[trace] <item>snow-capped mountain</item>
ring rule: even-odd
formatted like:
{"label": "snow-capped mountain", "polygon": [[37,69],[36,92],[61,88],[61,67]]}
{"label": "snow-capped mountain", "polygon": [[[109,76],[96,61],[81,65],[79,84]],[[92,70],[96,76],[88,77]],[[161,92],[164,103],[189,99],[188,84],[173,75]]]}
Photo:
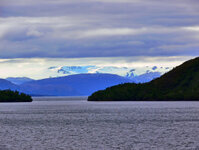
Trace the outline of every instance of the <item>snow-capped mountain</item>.
{"label": "snow-capped mountain", "polygon": [[56,67],[56,66],[48,68],[48,70],[57,74],[57,76],[69,75],[87,73],[106,73],[119,75],[125,77],[136,80],[137,83],[138,79],[139,75],[140,77],[139,79],[142,79],[141,83],[142,82],[146,80],[143,78],[147,78],[146,81],[149,81],[150,78],[151,80],[158,77],[172,69],[173,68],[167,67],[150,66],[138,67],[124,67],[106,66],[101,66],[89,65],[87,66],[64,66]]}
{"label": "snow-capped mountain", "polygon": [[121,75],[122,73],[125,77],[126,72],[127,72],[130,70],[126,67],[122,67],[106,66],[95,66],[90,65],[86,66],[67,66],[57,67],[53,67],[47,68],[52,71],[56,71],[58,74],[71,75],[75,74],[92,73],[105,73],[116,74]]}
{"label": "snow-capped mountain", "polygon": [[133,77],[132,80],[134,83],[144,83],[152,81],[152,80],[157,78],[161,76],[161,73],[159,72],[150,72],[137,76]]}

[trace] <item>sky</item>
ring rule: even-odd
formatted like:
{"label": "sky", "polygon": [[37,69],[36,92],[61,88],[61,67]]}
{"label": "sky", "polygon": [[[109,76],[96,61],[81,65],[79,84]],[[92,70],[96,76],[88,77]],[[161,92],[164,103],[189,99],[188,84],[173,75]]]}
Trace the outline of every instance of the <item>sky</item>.
{"label": "sky", "polygon": [[191,58],[197,57],[199,54],[199,0],[169,0],[165,1],[155,0],[55,0],[0,0],[0,77],[3,78],[10,76],[26,76],[39,79],[51,76],[45,71],[48,67],[57,65],[59,66],[76,65],[80,66],[85,65],[99,65],[104,66],[109,65],[117,66],[154,65],[165,65],[175,66]]}

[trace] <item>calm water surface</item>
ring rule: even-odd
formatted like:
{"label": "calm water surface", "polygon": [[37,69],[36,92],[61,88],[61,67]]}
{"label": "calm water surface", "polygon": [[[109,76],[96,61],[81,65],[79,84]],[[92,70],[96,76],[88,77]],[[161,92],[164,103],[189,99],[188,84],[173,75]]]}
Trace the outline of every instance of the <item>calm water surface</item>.
{"label": "calm water surface", "polygon": [[35,98],[34,103],[22,103],[0,104],[0,150],[68,150],[146,150],[199,150],[199,102],[116,102],[87,102],[85,97],[81,99],[82,98],[49,98]]}

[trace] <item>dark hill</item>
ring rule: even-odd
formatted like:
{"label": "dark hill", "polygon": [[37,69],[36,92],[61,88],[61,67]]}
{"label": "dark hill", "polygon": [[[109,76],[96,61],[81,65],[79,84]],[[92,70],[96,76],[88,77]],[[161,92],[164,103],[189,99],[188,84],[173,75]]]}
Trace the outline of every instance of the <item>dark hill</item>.
{"label": "dark hill", "polygon": [[128,101],[145,101],[152,100],[150,101],[163,100],[174,100],[178,101],[183,100],[199,100],[199,58],[195,58],[195,59],[190,60],[175,68],[171,71],[165,74],[161,77],[154,80],[148,83],[140,84],[126,83],[128,84],[122,84],[108,88],[105,90],[96,92],[91,95],[88,99],[90,101],[123,101],[121,100]]}
{"label": "dark hill", "polygon": [[5,90],[1,90],[3,91],[0,91],[0,103],[4,102],[8,103],[6,102],[32,102],[32,100],[31,96],[27,95],[23,93],[19,93],[18,91]]}

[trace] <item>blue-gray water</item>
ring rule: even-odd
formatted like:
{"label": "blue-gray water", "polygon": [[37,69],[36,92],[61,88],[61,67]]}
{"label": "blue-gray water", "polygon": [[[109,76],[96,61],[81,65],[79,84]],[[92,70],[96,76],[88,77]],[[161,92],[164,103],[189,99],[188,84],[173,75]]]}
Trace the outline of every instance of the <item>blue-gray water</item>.
{"label": "blue-gray water", "polygon": [[33,103],[22,103],[0,104],[0,150],[63,150],[118,150],[168,150],[199,150],[199,103],[195,102],[87,102],[84,98],[74,98],[70,101],[71,98],[49,98],[36,98]]}

